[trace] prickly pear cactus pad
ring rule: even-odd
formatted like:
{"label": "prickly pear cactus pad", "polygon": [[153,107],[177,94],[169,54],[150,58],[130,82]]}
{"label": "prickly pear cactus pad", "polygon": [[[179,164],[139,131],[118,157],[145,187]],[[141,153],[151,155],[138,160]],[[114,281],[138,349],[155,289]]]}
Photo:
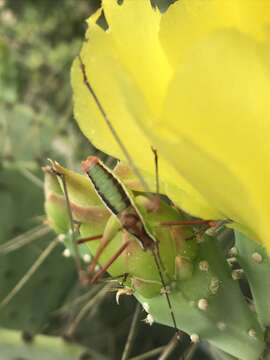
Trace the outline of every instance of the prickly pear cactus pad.
{"label": "prickly pear cactus pad", "polygon": [[270,259],[265,249],[259,244],[249,239],[240,232],[236,232],[236,256],[244,272],[244,274],[248,281],[253,297],[254,304],[258,318],[264,329],[270,326],[270,302],[269,298],[270,284]]}
{"label": "prickly pear cactus pad", "polygon": [[[198,256],[194,264],[194,271],[191,277],[176,284],[175,288],[171,288],[170,295],[178,326],[189,334],[194,342],[202,340],[207,340],[218,348],[242,360],[254,360],[258,359],[264,348],[264,344],[263,331],[260,326],[257,319],[256,314],[251,311],[244,299],[237,282],[232,279],[231,270],[227,263],[214,238],[209,237],[205,235],[199,245]],[[164,297],[159,296],[149,299],[147,299],[137,294],[137,297],[142,304],[146,312],[150,314],[152,320],[171,326],[171,320]]]}
{"label": "prickly pear cactus pad", "polygon": [[106,357],[90,350],[86,351],[83,347],[66,343],[61,339],[40,335],[28,341],[23,341],[23,333],[1,329],[0,330],[1,353],[2,359],[9,360],[21,359],[28,360],[46,360],[50,359],[57,360],[71,360],[83,358],[87,360],[93,358],[97,360],[106,360]]}

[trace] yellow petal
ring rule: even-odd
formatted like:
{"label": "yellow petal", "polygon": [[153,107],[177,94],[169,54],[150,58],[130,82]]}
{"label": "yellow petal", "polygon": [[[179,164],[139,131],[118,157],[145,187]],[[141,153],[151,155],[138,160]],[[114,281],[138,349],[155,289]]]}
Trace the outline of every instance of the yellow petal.
{"label": "yellow petal", "polygon": [[[144,61],[125,67],[120,60],[122,54],[113,37],[114,27],[106,32],[90,21],[90,28],[87,33],[87,39],[83,46],[80,56],[85,67],[87,77],[112,124],[124,145],[128,148],[134,162],[146,175],[150,189],[155,191],[153,154],[151,150],[151,144],[138,125],[136,119],[146,122],[154,123],[154,115],[149,105],[149,101],[144,94],[139,80],[135,77],[134,73],[143,73],[144,69],[139,68],[145,66]],[[78,58],[76,59],[72,67],[71,77],[74,97],[74,113],[81,129],[88,139],[96,146],[107,153],[120,159],[125,159],[121,150],[107,126],[83,79],[83,75]],[[192,211],[193,215],[204,216],[211,214],[214,219],[220,217],[215,209],[210,209],[208,204],[199,193],[178,174],[172,170],[169,164],[160,155],[160,168],[161,188],[162,192],[174,190],[175,198],[185,210]],[[114,4],[112,14],[113,25],[122,19],[123,23],[122,32],[127,32],[130,28],[135,27],[134,18],[133,23],[126,23],[125,17],[114,18],[116,12],[114,6],[121,7]],[[152,84],[152,89],[156,88],[152,74],[144,80],[146,85]],[[104,2],[106,9],[106,18],[110,19],[109,4],[117,2]],[[142,15],[140,12],[137,16]]]}
{"label": "yellow petal", "polygon": [[231,29],[238,30],[253,37],[255,40],[263,41],[269,36],[270,14],[270,2],[266,0],[181,0],[175,2],[163,16],[161,22],[160,38],[163,45],[173,66],[178,66],[179,62],[184,58],[186,52],[210,33],[222,29]]}
{"label": "yellow petal", "polygon": [[170,86],[164,112],[153,132],[153,128],[146,129],[153,142],[158,143],[162,152],[173,165],[201,194],[212,206],[216,208],[228,218],[234,220],[267,246],[270,252],[269,220],[270,216],[270,194],[269,190],[270,178],[270,88],[268,44],[259,44],[251,38],[231,30],[213,34],[191,51],[184,64],[180,65]]}
{"label": "yellow petal", "polygon": [[141,91],[152,111],[155,115],[162,104],[169,80],[172,74],[171,68],[159,40],[159,30],[161,14],[152,8],[150,1],[142,1],[126,0],[120,7],[116,1],[108,0],[103,0],[103,7],[106,18],[109,24],[109,30],[113,44],[118,56],[118,60],[122,65],[130,74]]}

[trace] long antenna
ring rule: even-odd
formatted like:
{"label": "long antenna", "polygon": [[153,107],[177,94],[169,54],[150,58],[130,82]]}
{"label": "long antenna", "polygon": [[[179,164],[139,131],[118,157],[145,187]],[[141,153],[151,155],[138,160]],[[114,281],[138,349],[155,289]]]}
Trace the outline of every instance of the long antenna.
{"label": "long antenna", "polygon": [[161,270],[161,266],[159,262],[158,257],[155,251],[155,249],[153,249],[152,252],[154,258],[155,264],[156,262],[156,267],[158,270],[161,282],[164,289],[164,292],[166,299],[170,312],[170,313],[173,323],[174,328],[177,335],[177,337],[180,341],[180,335],[181,333],[177,325],[171,302],[170,297],[167,290],[165,281]]}
{"label": "long antenna", "polygon": [[133,171],[140,181],[146,192],[150,192],[150,188],[149,187],[138,168],[135,164],[126,147],[121,140],[107,114],[103,106],[99,100],[95,92],[88,79],[86,72],[85,66],[80,55],[78,57],[80,63],[80,67],[83,75],[83,79],[84,83],[88,89],[94,100],[103,118],[111,132],[115,140],[119,146],[131,167]]}
{"label": "long antenna", "polygon": [[157,150],[152,146],[151,145],[151,149],[154,155],[155,171],[156,190],[156,195],[159,195],[160,190],[159,177],[159,170],[158,157]]}

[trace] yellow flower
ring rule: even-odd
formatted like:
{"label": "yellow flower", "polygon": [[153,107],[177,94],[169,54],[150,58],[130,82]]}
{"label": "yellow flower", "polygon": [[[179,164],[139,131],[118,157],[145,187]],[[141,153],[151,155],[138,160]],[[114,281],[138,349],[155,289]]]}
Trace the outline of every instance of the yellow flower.
{"label": "yellow flower", "polygon": [[[152,190],[154,167],[151,145],[157,148],[160,159],[160,175],[163,191],[175,202],[191,214],[206,218],[226,218],[234,220],[242,230],[263,243],[270,250],[270,236],[267,229],[270,216],[270,86],[269,78],[270,41],[270,1],[263,0],[181,0],[170,6],[167,12],[162,14],[152,8],[148,0],[125,0],[121,7],[115,0],[104,0],[102,6],[109,30],[105,31],[95,24],[99,14],[93,15],[88,21],[89,26],[81,53],[87,77],[118,134],[131,154],[135,163],[144,173]],[[78,58],[72,66],[72,82],[74,93],[74,108],[75,116],[83,132],[98,147],[112,155],[123,159],[123,154],[109,130],[83,80],[83,75]]]}

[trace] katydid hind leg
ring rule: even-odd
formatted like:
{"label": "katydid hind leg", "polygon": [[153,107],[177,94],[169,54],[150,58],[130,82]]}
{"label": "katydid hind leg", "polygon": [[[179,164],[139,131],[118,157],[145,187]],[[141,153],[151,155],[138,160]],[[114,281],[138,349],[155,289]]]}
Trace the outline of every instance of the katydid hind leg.
{"label": "katydid hind leg", "polygon": [[107,262],[93,277],[90,282],[91,283],[95,283],[109,268],[113,263],[113,262],[117,260],[118,257],[122,255],[122,254],[126,249],[130,243],[130,241],[128,241],[124,243],[117,251]]}

